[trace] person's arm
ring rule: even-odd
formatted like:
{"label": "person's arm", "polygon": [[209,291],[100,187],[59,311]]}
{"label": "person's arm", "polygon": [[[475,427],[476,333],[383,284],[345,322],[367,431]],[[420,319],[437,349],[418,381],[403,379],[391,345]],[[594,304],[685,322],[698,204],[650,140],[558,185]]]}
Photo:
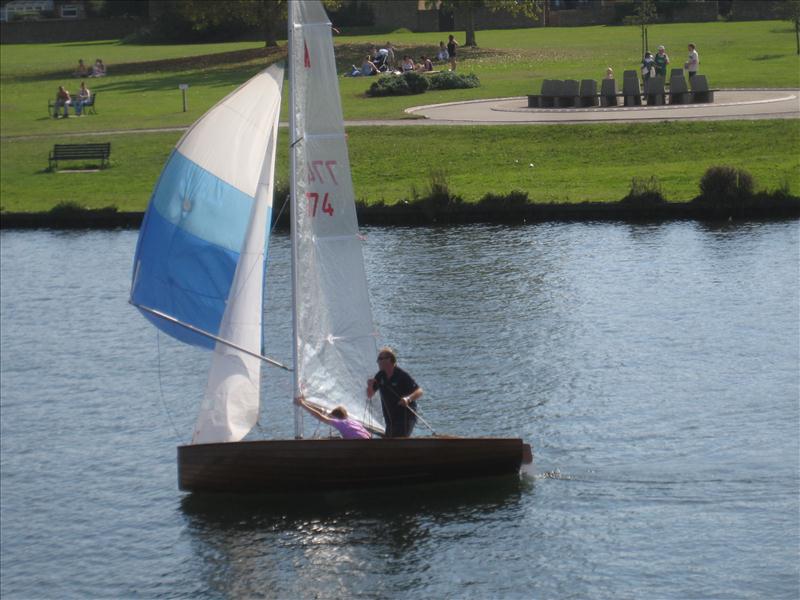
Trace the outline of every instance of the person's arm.
{"label": "person's arm", "polygon": [[423,390],[421,387],[417,387],[412,393],[402,398],[400,402],[403,406],[407,406],[412,403],[416,401],[423,396]]}
{"label": "person's arm", "polygon": [[295,398],[295,403],[300,406],[301,406],[314,416],[326,424],[330,424],[332,420],[325,414],[319,410],[312,406],[306,403],[303,396]]}
{"label": "person's arm", "polygon": [[376,380],[373,378],[369,378],[367,382],[367,389],[366,391],[368,399],[372,398],[376,391]]}

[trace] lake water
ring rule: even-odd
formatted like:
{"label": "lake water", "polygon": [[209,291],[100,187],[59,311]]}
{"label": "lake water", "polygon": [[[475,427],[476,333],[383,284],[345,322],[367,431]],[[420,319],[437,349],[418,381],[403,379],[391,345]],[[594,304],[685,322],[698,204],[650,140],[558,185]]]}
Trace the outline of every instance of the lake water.
{"label": "lake water", "polygon": [[[204,384],[208,355],[159,336],[127,302],[130,268],[137,232],[0,232],[2,451],[0,592],[3,598],[559,598],[798,598],[800,591],[800,240],[797,221],[710,226],[691,222],[656,224],[546,224],[517,227],[366,229],[365,255],[376,320],[382,334],[426,391],[423,417],[441,433],[520,436],[533,444],[536,463],[523,478],[405,489],[280,498],[203,498],[177,491],[175,445],[187,441]],[[288,239],[279,233],[273,242],[268,294],[273,305],[266,322],[268,355],[290,359]],[[272,436],[292,435],[291,382],[281,371],[267,369],[262,425]]]}

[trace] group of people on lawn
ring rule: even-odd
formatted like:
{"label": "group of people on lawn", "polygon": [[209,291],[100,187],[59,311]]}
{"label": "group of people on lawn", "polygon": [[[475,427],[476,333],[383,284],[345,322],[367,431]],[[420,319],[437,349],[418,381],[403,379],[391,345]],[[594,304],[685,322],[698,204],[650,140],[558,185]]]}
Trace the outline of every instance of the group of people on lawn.
{"label": "group of people on lawn", "polygon": [[[76,116],[82,116],[84,107],[91,104],[92,93],[86,86],[85,82],[81,81],[79,92],[73,96],[64,86],[59,86],[55,99],[53,117],[58,118],[60,109],[63,113],[63,118],[69,117],[68,108],[72,105]],[[76,77],[86,77],[90,78],[103,77],[106,75],[106,67],[102,60],[98,58],[91,68],[87,67],[83,59],[79,59],[78,64],[72,75]]]}
{"label": "group of people on lawn", "polygon": [[[641,66],[642,81],[646,81],[652,77],[666,77],[667,73],[667,66],[671,63],[665,50],[665,46],[659,45],[655,56],[649,51],[645,53]],[[697,74],[700,60],[695,44],[691,43],[688,46],[688,57],[684,65],[690,81]],[[606,73],[606,79],[614,79],[614,73],[612,68],[608,67]]]}
{"label": "group of people on lawn", "polygon": [[59,87],[55,98],[53,117],[59,118],[59,110],[63,110],[63,117],[66,118],[69,116],[68,111],[68,107],[73,106],[76,116],[82,116],[84,107],[91,103],[91,92],[86,86],[85,82],[82,81],[78,92],[74,97],[63,85]]}
{"label": "group of people on lawn", "polygon": [[102,60],[98,58],[91,68],[87,67],[82,59],[79,59],[77,67],[73,74],[75,77],[102,77],[106,75],[106,67]]}
{"label": "group of people on lawn", "polygon": [[[399,74],[410,72],[430,72],[434,71],[433,59],[425,55],[421,55],[418,62],[409,55],[404,55],[399,65],[395,61],[394,48],[388,40],[384,48],[378,49],[374,46],[370,46],[370,51],[365,57],[360,67],[353,65],[347,76],[373,76],[384,72]],[[440,41],[435,60],[442,63],[449,62],[451,71],[456,71],[456,49],[459,44],[455,41],[454,36],[450,34],[448,43]]]}

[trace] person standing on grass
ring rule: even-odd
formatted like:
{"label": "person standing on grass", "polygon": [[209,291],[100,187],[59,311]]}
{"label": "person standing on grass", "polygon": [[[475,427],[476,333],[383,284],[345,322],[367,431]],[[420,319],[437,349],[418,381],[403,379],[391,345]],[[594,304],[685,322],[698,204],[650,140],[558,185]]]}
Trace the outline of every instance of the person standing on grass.
{"label": "person standing on grass", "polygon": [[688,46],[689,53],[688,58],[684,65],[688,72],[688,76],[690,80],[696,75],[699,67],[699,55],[694,44],[690,43]]}
{"label": "person standing on grass", "polygon": [[455,40],[453,34],[449,35],[449,40],[447,44],[447,50],[449,58],[451,71],[456,71],[456,50],[459,44]]}
{"label": "person standing on grass", "polygon": [[650,52],[646,52],[643,59],[642,63],[641,68],[643,83],[646,83],[650,78],[655,76],[656,72],[655,67],[653,56]]}
{"label": "person standing on grass", "polygon": [[657,76],[666,77],[667,73],[667,67],[670,63],[669,58],[665,51],[665,47],[662,45],[658,45],[657,53],[654,58],[655,67]]}

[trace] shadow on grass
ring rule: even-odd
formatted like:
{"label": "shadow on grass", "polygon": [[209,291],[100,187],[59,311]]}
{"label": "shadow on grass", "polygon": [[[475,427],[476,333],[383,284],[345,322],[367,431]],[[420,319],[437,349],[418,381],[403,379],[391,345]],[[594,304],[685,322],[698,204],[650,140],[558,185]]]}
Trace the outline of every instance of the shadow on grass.
{"label": "shadow on grass", "polygon": [[[196,70],[201,71],[218,67],[238,65],[263,59],[263,68],[279,60],[286,58],[286,48],[258,48],[219,53],[159,60],[116,64],[108,65],[109,78],[157,72],[183,72],[189,70]],[[9,78],[9,81],[20,82],[36,82],[50,80],[61,80],[65,78],[74,78],[71,70],[66,71],[61,70],[41,73],[33,73]],[[100,79],[93,79],[95,88],[102,89],[99,85]]]}
{"label": "shadow on grass", "polygon": [[781,54],[773,54],[771,55],[762,55],[754,57],[749,60],[754,61],[762,61],[773,60],[783,58],[787,55]]}
{"label": "shadow on grass", "polygon": [[140,94],[148,92],[158,92],[177,89],[178,84],[189,84],[188,96],[192,97],[192,88],[198,86],[214,88],[236,87],[252,77],[264,67],[262,64],[223,69],[175,73],[171,72],[159,72],[143,79],[114,81],[105,81],[101,84],[95,84],[95,91],[100,92],[117,92],[129,94]]}

